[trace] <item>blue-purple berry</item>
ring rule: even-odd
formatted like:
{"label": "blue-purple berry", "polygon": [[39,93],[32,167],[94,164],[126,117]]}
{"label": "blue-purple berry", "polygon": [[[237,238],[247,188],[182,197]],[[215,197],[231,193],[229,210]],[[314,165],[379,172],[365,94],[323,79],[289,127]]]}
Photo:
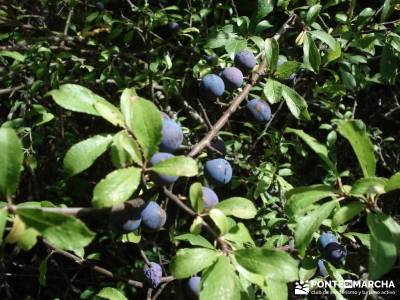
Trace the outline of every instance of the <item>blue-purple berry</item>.
{"label": "blue-purple berry", "polygon": [[168,152],[172,153],[179,149],[179,148],[182,144],[183,140],[183,133],[181,128],[174,120],[163,118],[162,134],[162,138],[161,142],[159,146],[160,151],[164,152]]}
{"label": "blue-purple berry", "polygon": [[223,81],[218,75],[212,74],[206,74],[202,79],[200,85],[200,90],[203,96],[207,98],[211,99],[219,97],[223,94],[225,89],[225,85]]}
{"label": "blue-purple berry", "polygon": [[332,242],[327,245],[324,249],[323,254],[324,258],[328,260],[331,264],[337,265],[341,263],[346,258],[347,254],[345,247],[338,243],[334,242]]}
{"label": "blue-purple berry", "polygon": [[334,243],[332,242],[338,243],[338,241],[336,237],[332,232],[328,231],[329,232],[323,232],[320,236],[317,243],[318,248],[320,252],[323,252],[325,248],[329,243]]}
{"label": "blue-purple berry", "polygon": [[234,90],[242,86],[243,82],[243,74],[240,69],[239,69],[235,67],[226,67],[221,74],[221,77],[225,84],[226,89],[230,91]]}
{"label": "blue-purple berry", "polygon": [[171,22],[167,24],[167,27],[169,31],[172,35],[174,35],[178,33],[180,29],[180,25],[176,22]]}
{"label": "blue-purple berry", "polygon": [[104,9],[105,7],[103,2],[99,1],[97,2],[96,2],[95,6],[97,10],[97,11],[101,12],[105,10]]}
{"label": "blue-purple berry", "polygon": [[325,262],[323,259],[318,259],[317,265],[317,269],[316,273],[318,277],[319,276],[324,277],[328,275],[328,273],[326,269]]}
{"label": "blue-purple berry", "polygon": [[247,107],[252,115],[258,122],[262,122],[265,123],[269,121],[271,119],[272,115],[270,106],[264,101],[260,99],[252,99],[254,100],[250,100],[247,104]]}
{"label": "blue-purple berry", "polygon": [[218,185],[222,185],[226,184],[230,182],[232,177],[232,168],[229,162],[224,159],[221,158],[217,158],[206,162],[205,167],[205,174],[210,181],[212,183]]}
{"label": "blue-purple berry", "polygon": [[199,276],[194,276],[189,279],[187,283],[187,288],[186,288],[188,296],[193,300],[198,299],[200,291],[200,287],[201,279]]}
{"label": "blue-purple berry", "polygon": [[150,229],[155,230],[159,230],[165,223],[167,218],[166,213],[156,202],[150,201],[141,212],[141,216],[143,224]]}
{"label": "blue-purple berry", "polygon": [[141,223],[141,218],[140,213],[132,209],[126,209],[126,210],[111,212],[110,215],[110,224],[112,228],[118,232],[122,232],[126,233],[135,231],[136,230],[140,227]]}
{"label": "blue-purple berry", "polygon": [[241,51],[235,55],[234,59],[235,65],[243,71],[250,71],[253,69],[257,62],[256,63],[256,59],[253,53],[247,50],[243,50],[245,51]]}
{"label": "blue-purple berry", "polygon": [[203,187],[202,190],[203,194],[204,208],[206,209],[210,209],[219,203],[219,199],[216,193],[211,189],[207,187]]}
{"label": "blue-purple berry", "polygon": [[152,288],[157,288],[161,282],[162,276],[162,269],[160,265],[156,263],[152,262],[151,261],[149,265],[145,265],[143,270],[147,285],[148,283]]}

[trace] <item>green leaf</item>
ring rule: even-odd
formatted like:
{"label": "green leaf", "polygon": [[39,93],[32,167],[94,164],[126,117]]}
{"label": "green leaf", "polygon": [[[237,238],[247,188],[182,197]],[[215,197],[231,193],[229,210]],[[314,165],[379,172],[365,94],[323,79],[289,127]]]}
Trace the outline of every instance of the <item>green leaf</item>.
{"label": "green leaf", "polygon": [[394,220],[391,216],[386,215],[384,219],[383,218],[383,222],[390,231],[391,231],[395,241],[398,251],[400,248],[400,224]]}
{"label": "green leaf", "polygon": [[299,251],[300,255],[304,256],[306,249],[312,238],[312,234],[317,231],[323,221],[328,218],[332,211],[335,207],[337,202],[335,199],[331,201],[326,203],[322,205],[306,215],[302,217],[298,218],[296,227],[295,232],[295,244]]}
{"label": "green leaf", "polygon": [[265,53],[267,61],[267,66],[270,72],[273,72],[276,68],[279,56],[279,45],[276,39],[272,38],[267,38],[265,41]]}
{"label": "green leaf", "polygon": [[121,96],[120,103],[120,105],[121,111],[124,117],[125,123],[129,129],[132,129],[131,124],[132,126],[133,110],[133,103],[137,96],[136,90],[133,88],[125,88]]}
{"label": "green leaf", "polygon": [[100,292],[95,295],[98,296],[98,297],[110,300],[128,300],[128,298],[126,298],[122,292],[114,288],[108,287],[104,287]]}
{"label": "green leaf", "polygon": [[121,112],[113,105],[110,102],[106,101],[98,101],[94,103],[95,110],[96,109],[100,116],[101,116],[115,126],[117,126],[124,127],[124,118]]}
{"label": "green leaf", "polygon": [[166,175],[173,176],[183,176],[190,177],[198,175],[198,169],[197,162],[193,158],[182,156],[176,156],[161,161],[154,165],[151,169],[155,172]]}
{"label": "green leaf", "polygon": [[88,89],[79,85],[73,84],[64,84],[59,87],[59,89],[55,89],[46,94],[52,96],[53,100],[60,106],[64,108],[72,111],[85,113],[93,115],[98,116],[99,114],[93,105],[97,102],[107,102],[105,99],[97,95]]}
{"label": "green leaf", "polygon": [[400,172],[398,172],[396,173],[390,177],[386,184],[385,189],[386,192],[389,192],[395,190],[400,189]]}
{"label": "green leaf", "polygon": [[367,223],[370,230],[371,240],[371,248],[369,254],[368,267],[370,280],[374,280],[378,279],[386,273],[391,270],[396,261],[397,255],[396,242],[392,233],[383,221],[388,217],[383,214],[379,213],[380,214],[369,213],[367,217]]}
{"label": "green leaf", "polygon": [[252,23],[255,24],[266,16],[273,11],[274,7],[274,0],[257,0],[257,5],[254,11],[254,15],[252,17]]}
{"label": "green leaf", "polygon": [[223,47],[232,37],[233,36],[229,33],[223,31],[219,31],[210,34],[208,39],[204,46],[206,48],[214,49],[217,48]]}
{"label": "green leaf", "polygon": [[294,61],[287,61],[282,64],[278,66],[276,71],[274,74],[274,75],[277,79],[286,80],[293,74],[297,72],[300,69],[301,63]]}
{"label": "green leaf", "polygon": [[234,251],[234,255],[238,263],[247,270],[253,273],[259,274],[269,279],[287,282],[298,280],[298,262],[287,253],[282,251],[264,248],[251,248]]}
{"label": "green leaf", "polygon": [[42,260],[39,266],[39,273],[38,280],[40,285],[42,286],[46,286],[46,282],[47,268],[47,262],[49,258],[52,254],[53,253],[50,253]]}
{"label": "green leaf", "polygon": [[339,42],[329,34],[321,30],[315,30],[310,32],[313,37],[319,40],[328,45],[330,49],[324,57],[324,63],[328,63],[337,59],[341,57],[342,52],[341,51],[341,46]]}
{"label": "green leaf", "polygon": [[249,244],[253,246],[255,245],[255,244],[248,230],[244,224],[242,223],[238,223],[238,224],[230,228],[228,232],[227,233],[223,235],[223,238],[229,241],[242,244]]}
{"label": "green leaf", "polygon": [[211,249],[215,249],[215,248],[210,242],[200,235],[198,235],[187,233],[188,234],[184,234],[174,237],[174,240],[181,240],[189,242],[190,244],[194,246],[198,246]]}
{"label": "green leaf", "polygon": [[237,53],[243,50],[247,47],[247,42],[245,39],[233,38],[232,38],[225,43],[225,49],[228,54],[231,58]]}
{"label": "green leaf", "polygon": [[335,48],[328,51],[324,57],[324,63],[326,64],[337,59],[341,57],[342,54],[341,45],[339,42],[336,42]]}
{"label": "green leaf", "polygon": [[18,187],[22,165],[23,157],[22,144],[18,137],[16,133],[13,128],[8,128],[0,127],[0,196],[9,196],[13,195],[16,191]]}
{"label": "green leaf", "polygon": [[229,229],[229,221],[228,219],[221,210],[214,208],[212,208],[209,213],[209,215],[210,217],[217,226],[219,230],[221,235],[224,235]]}
{"label": "green leaf", "polygon": [[125,131],[120,131],[113,137],[114,143],[119,147],[120,147],[126,151],[133,162],[138,163],[136,164],[141,165],[143,164],[140,150],[139,146],[135,140],[129,136],[129,134]]}
{"label": "green leaf", "polygon": [[45,212],[36,208],[29,208],[17,207],[17,214],[26,225],[27,227],[31,227],[37,231],[50,243],[56,247],[65,250],[75,251],[86,246],[93,240],[95,233],[88,229],[84,223],[75,217],[69,215],[47,212]]}
{"label": "green leaf", "polygon": [[16,51],[12,51],[2,50],[4,51],[0,51],[0,57],[7,57],[12,58],[17,61],[22,62],[24,61],[26,56]]}
{"label": "green leaf", "polygon": [[160,113],[155,105],[151,102],[147,100],[137,97],[133,102],[132,107],[133,113],[130,126],[131,129],[141,147],[145,158],[149,159],[157,150],[162,137],[162,122]]}
{"label": "green leaf", "polygon": [[199,213],[203,211],[204,207],[203,192],[201,183],[198,182],[194,182],[190,187],[189,194],[191,205],[195,211]]}
{"label": "green leaf", "polygon": [[1,210],[0,208],[0,245],[2,244],[4,231],[7,220],[7,210],[6,208],[2,208]]}
{"label": "green leaf", "polygon": [[290,216],[294,216],[302,213],[308,210],[309,207],[316,202],[328,197],[335,197],[335,190],[331,187],[326,185],[320,184],[315,185],[295,188],[288,191],[285,196],[286,196],[287,200],[285,207],[285,212]]}
{"label": "green leaf", "polygon": [[233,197],[222,201],[217,204],[214,208],[218,209],[223,212],[226,216],[228,216],[232,215],[238,218],[246,219],[250,219],[255,217],[257,213],[257,210],[253,203],[249,200],[245,198],[239,197]]}
{"label": "green leaf", "polygon": [[130,232],[126,234],[124,234],[122,235],[121,240],[122,243],[131,243],[138,244],[141,240],[141,235],[137,232]]}
{"label": "green leaf", "polygon": [[282,85],[282,95],[285,100],[288,107],[293,116],[298,119],[305,120],[310,120],[310,116],[308,111],[307,108],[308,106],[304,98],[291,88],[285,85]]}
{"label": "green leaf", "polygon": [[349,221],[363,211],[364,207],[364,205],[360,202],[356,201],[345,205],[340,208],[334,215],[332,221],[332,226],[334,227],[338,227],[336,226],[341,225]]}
{"label": "green leaf", "polygon": [[354,90],[357,86],[357,82],[356,82],[355,78],[352,73],[346,71],[341,68],[339,69],[342,81],[346,88],[350,90]]}
{"label": "green leaf", "polygon": [[303,48],[304,56],[303,58],[304,62],[304,66],[308,69],[316,73],[318,73],[321,62],[321,57],[318,49],[314,41],[311,37],[311,34],[307,31],[304,35],[304,39]]}
{"label": "green leaf", "polygon": [[305,21],[306,25],[310,25],[315,21],[319,14],[322,7],[320,4],[316,4],[312,6],[311,6],[307,12],[307,13]]}
{"label": "green leaf", "polygon": [[27,228],[18,236],[17,245],[22,249],[25,251],[29,251],[30,250],[36,245],[37,241],[37,236],[41,235],[39,233],[39,232],[32,228]]}
{"label": "green leaf", "polygon": [[110,207],[115,205],[120,204],[129,199],[130,196],[134,193],[138,186],[140,182],[141,176],[141,170],[133,167],[128,168],[116,170],[110,173],[95,186],[93,193],[92,204],[96,207]]}
{"label": "green leaf", "polygon": [[210,249],[202,248],[197,248],[189,249],[185,248],[183,249],[179,249],[176,254],[172,259],[170,265],[170,269],[171,273],[176,279],[180,279],[189,277],[212,265],[219,255],[218,252]]}
{"label": "green leaf", "polygon": [[271,79],[269,79],[264,87],[263,92],[265,96],[271,104],[279,103],[282,97],[282,84],[278,82]]}
{"label": "green leaf", "polygon": [[336,173],[337,172],[336,168],[336,164],[329,158],[329,153],[327,147],[323,144],[321,143],[313,137],[309,135],[302,130],[293,129],[291,128],[287,128],[284,132],[296,134],[299,137],[315,152],[330,169]]}
{"label": "green leaf", "polygon": [[237,277],[231,264],[228,257],[224,256],[220,256],[215,264],[204,272],[201,281],[200,300],[208,300],[212,299],[225,300],[239,300],[241,299],[239,290],[239,286],[237,282]]}
{"label": "green leaf", "polygon": [[386,178],[370,177],[367,178],[362,178],[358,180],[354,183],[350,192],[353,195],[378,194],[382,194],[385,193],[385,188],[387,180]]}
{"label": "green leaf", "polygon": [[337,45],[337,41],[329,34],[323,31],[319,30],[313,30],[315,31],[310,31],[311,35],[315,38],[318,39],[326,44],[333,50],[335,50]]}
{"label": "green leaf", "polygon": [[100,157],[108,148],[112,140],[112,136],[110,135],[105,136],[101,135],[97,135],[95,136],[80,142],[72,146],[67,152],[64,158],[63,164],[65,169],[69,176],[72,176],[82,172],[90,167],[98,157]]}
{"label": "green leaf", "polygon": [[[365,247],[369,249],[371,248],[370,243],[370,234],[359,233],[355,232],[349,232],[349,234],[358,238]],[[344,235],[346,235],[345,233]]]}
{"label": "green leaf", "polygon": [[397,0],[385,0],[385,1],[383,5],[382,11],[381,13],[380,22],[383,22],[388,19],[388,18],[392,13],[396,4],[399,4]]}
{"label": "green leaf", "polygon": [[349,141],[356,155],[364,176],[365,177],[370,177],[375,175],[376,163],[376,159],[374,154],[373,145],[368,135],[367,134],[365,124],[360,120],[336,120],[337,128],[338,132]]}
{"label": "green leaf", "polygon": [[268,280],[266,286],[265,291],[268,297],[268,299],[273,300],[287,300],[288,298],[288,288],[286,282],[282,281],[272,280]]}

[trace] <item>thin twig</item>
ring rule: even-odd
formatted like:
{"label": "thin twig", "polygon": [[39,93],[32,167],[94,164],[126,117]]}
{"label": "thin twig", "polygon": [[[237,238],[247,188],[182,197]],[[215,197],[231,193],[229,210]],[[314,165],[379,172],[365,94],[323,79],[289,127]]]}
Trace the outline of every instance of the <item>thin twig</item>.
{"label": "thin twig", "polygon": [[254,150],[257,144],[261,139],[267,131],[271,124],[274,119],[278,113],[279,113],[283,106],[284,102],[285,101],[281,101],[281,102],[278,107],[274,114],[273,114],[271,118],[266,125],[262,132],[258,137],[254,143],[252,147],[253,151]]}
{"label": "thin twig", "polygon": [[[74,8],[71,8],[68,14],[66,22],[63,33],[64,37],[67,37],[68,35],[68,31],[70,24],[72,16],[74,12]],[[64,46],[65,45],[65,41],[64,39],[61,43],[61,46]]]}
{"label": "thin twig", "polygon": [[225,254],[229,252],[229,246],[227,242],[219,236],[217,232],[199,215],[189,207],[181,201],[179,197],[174,194],[169,190],[165,187],[164,186],[163,190],[166,196],[172,200],[184,210],[189,214],[192,216],[195,216],[201,220],[202,224],[214,237],[220,245]]}

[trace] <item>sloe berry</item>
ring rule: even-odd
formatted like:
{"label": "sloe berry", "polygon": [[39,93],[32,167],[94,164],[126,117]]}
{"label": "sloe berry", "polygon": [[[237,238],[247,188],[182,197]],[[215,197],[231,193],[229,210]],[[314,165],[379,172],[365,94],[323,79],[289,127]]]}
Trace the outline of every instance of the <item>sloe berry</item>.
{"label": "sloe berry", "polygon": [[157,230],[161,228],[165,223],[167,217],[165,212],[156,202],[150,201],[145,207],[142,211],[141,214],[142,221],[145,226],[153,230]]}
{"label": "sloe berry", "polygon": [[232,169],[230,163],[224,159],[220,158],[210,160],[206,162],[205,167],[205,174],[212,183],[219,185],[223,185],[229,183],[232,177]]}

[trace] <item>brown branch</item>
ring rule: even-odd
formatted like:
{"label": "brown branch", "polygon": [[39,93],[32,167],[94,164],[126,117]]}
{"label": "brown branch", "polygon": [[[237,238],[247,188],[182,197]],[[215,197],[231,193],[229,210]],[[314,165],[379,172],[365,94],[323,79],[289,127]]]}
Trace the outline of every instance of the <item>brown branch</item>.
{"label": "brown branch", "polygon": [[20,85],[13,87],[6,88],[2,89],[0,89],[0,95],[2,94],[6,94],[10,93],[12,94],[16,91],[21,89],[25,87],[25,85],[24,84],[20,84]]}
{"label": "brown branch", "polygon": [[[242,91],[238,96],[234,98],[229,107],[220,118],[214,125],[204,138],[194,145],[188,156],[193,157],[202,151],[212,140],[224,126],[227,122],[232,114],[237,110],[239,106],[249,93],[252,88],[258,81],[262,74],[266,72],[267,62],[265,56],[262,61],[256,70],[252,74],[250,82],[246,84]],[[290,23],[297,17],[293,13],[288,19],[276,33],[273,38],[277,40],[283,35],[290,26]]]}
{"label": "brown branch", "polygon": [[139,288],[143,288],[144,284],[141,282],[130,279],[124,278],[116,275],[110,271],[106,269],[93,264],[92,263],[73,254],[63,250],[59,249],[51,244],[47,241],[43,239],[42,238],[42,242],[50,249],[55,253],[63,256],[72,260],[76,263],[80,265],[86,265],[90,267],[90,268],[98,273],[110,278],[120,281],[122,281],[132,286]]}
{"label": "brown branch", "polygon": [[[104,215],[108,215],[111,211],[115,212],[124,210],[130,208],[138,208],[142,206],[145,202],[141,198],[137,198],[125,202],[122,204],[116,205],[112,207],[100,208],[92,208],[90,207],[86,208],[80,207],[39,207],[33,206],[29,208],[40,210],[44,212],[65,214],[79,217],[83,216]],[[14,205],[8,205],[8,211],[13,214],[17,213],[18,206]]]}
{"label": "brown branch", "polygon": [[170,279],[172,280],[166,281],[159,287],[157,291],[152,298],[152,300],[156,300],[161,294],[165,288],[168,284],[169,283],[173,280],[174,280],[174,278]]}

